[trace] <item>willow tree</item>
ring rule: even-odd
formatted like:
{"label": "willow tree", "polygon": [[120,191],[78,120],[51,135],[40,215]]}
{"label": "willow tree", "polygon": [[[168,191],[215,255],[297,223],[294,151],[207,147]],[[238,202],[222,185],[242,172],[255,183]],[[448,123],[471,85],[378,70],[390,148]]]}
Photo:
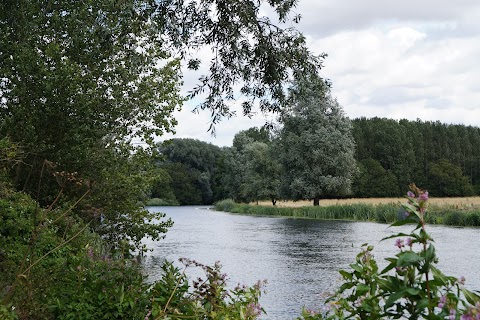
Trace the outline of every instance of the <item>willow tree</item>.
{"label": "willow tree", "polygon": [[292,106],[281,115],[282,126],[279,136],[280,157],[284,168],[284,180],[291,197],[298,199],[313,199],[315,205],[319,205],[320,198],[350,194],[352,179],[357,170],[354,154],[354,142],[351,131],[351,123],[336,100],[330,96],[323,82],[317,78],[310,78],[296,83],[291,90],[290,100]]}
{"label": "willow tree", "polygon": [[[179,94],[182,63],[192,69],[208,70],[199,74],[198,85],[190,89],[189,96],[203,99],[198,108],[212,111],[212,124],[233,113],[234,88],[239,88],[243,98],[243,113],[249,115],[256,104],[262,111],[279,111],[285,104],[284,84],[290,78],[318,72],[323,56],[313,56],[307,49],[303,35],[293,28],[282,29],[274,24],[299,20],[289,15],[296,2],[288,0],[255,0],[241,1],[219,0],[102,0],[45,0],[5,0],[0,2],[0,136],[7,136],[26,151],[23,163],[10,172],[18,188],[37,194],[39,182],[43,182],[41,202],[46,205],[54,196],[55,179],[41,178],[44,160],[49,160],[55,171],[77,172],[82,178],[96,181],[89,204],[105,218],[99,227],[109,225],[126,239],[141,239],[141,231],[130,222],[148,221],[150,217],[142,215],[138,200],[146,189],[148,170],[142,150],[135,150],[137,143],[153,144],[154,138],[174,129],[173,113],[185,99]],[[274,10],[276,22],[259,14],[264,5]],[[199,61],[198,50],[209,47],[213,54],[205,61]],[[146,231],[154,235],[156,227],[152,224]]]}

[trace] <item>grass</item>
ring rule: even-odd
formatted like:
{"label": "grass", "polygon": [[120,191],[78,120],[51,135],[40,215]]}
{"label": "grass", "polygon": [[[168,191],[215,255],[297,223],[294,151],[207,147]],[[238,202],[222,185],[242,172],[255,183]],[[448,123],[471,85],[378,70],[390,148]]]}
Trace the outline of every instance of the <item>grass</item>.
{"label": "grass", "polygon": [[[347,199],[326,199],[320,201],[320,206],[348,205],[357,204],[375,205],[394,204],[400,204],[406,201],[405,198],[349,198]],[[440,198],[430,197],[429,202],[431,206],[440,207],[447,207],[459,209],[480,209],[480,197],[469,197],[447,198]],[[298,207],[312,206],[314,201],[302,200],[300,201],[278,201],[276,206],[281,207],[293,208]],[[259,201],[259,205],[264,206],[272,206],[271,201]]]}
{"label": "grass", "polygon": [[[387,223],[391,223],[403,217],[403,212],[401,204],[407,200],[403,198],[381,198],[377,199],[338,199],[321,200],[320,206],[314,207],[311,201],[299,201],[277,202],[276,207],[269,202],[259,202],[259,205],[234,203],[232,200],[225,200],[218,202],[215,206],[216,210],[242,214],[258,215],[263,216],[284,216],[300,218],[304,218],[328,220],[342,220],[367,221]],[[435,224],[441,224],[453,226],[480,226],[480,197],[471,197],[467,198],[429,198],[430,204],[426,219],[428,223]]]}

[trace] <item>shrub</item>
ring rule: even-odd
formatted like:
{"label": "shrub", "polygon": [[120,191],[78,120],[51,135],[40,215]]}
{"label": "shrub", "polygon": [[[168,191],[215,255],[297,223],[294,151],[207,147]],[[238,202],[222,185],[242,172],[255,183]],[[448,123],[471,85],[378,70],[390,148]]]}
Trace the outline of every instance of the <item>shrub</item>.
{"label": "shrub", "polygon": [[238,286],[232,290],[226,289],[226,275],[221,272],[221,266],[218,262],[213,266],[207,266],[189,259],[181,259],[186,268],[191,267],[201,267],[205,274],[205,278],[199,278],[193,281],[192,287],[189,286],[189,282],[185,274],[168,262],[162,266],[163,272],[162,278],[154,284],[150,292],[152,303],[145,319],[181,319],[185,318],[213,320],[220,319],[236,319],[253,320],[265,312],[259,304],[259,299],[264,282],[259,282],[252,287]]}
{"label": "shrub", "polygon": [[179,204],[177,200],[175,199],[167,199],[157,198],[153,198],[145,201],[145,206],[178,206]]}
{"label": "shrub", "polygon": [[219,201],[214,204],[214,209],[218,211],[231,212],[233,208],[234,208],[236,204],[235,203],[232,199],[225,199],[220,201]]}

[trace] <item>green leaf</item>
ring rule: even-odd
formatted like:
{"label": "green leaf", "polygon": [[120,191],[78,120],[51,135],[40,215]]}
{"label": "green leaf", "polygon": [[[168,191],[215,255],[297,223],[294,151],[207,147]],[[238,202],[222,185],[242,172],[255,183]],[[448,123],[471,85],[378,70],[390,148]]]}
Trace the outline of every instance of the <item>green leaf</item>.
{"label": "green leaf", "polygon": [[387,309],[395,303],[395,302],[403,297],[405,293],[405,290],[401,290],[393,293],[389,296],[385,303],[384,309],[386,310]]}
{"label": "green leaf", "polygon": [[397,264],[397,259],[395,259],[394,262],[391,263],[381,271],[381,274],[385,274],[394,268]]}
{"label": "green leaf", "polygon": [[421,300],[417,302],[416,309],[419,311],[421,311],[425,309],[426,307],[427,309],[429,305],[429,301],[426,297],[425,299],[421,299]]}
{"label": "green leaf", "polygon": [[386,237],[381,239],[381,241],[382,241],[394,238],[403,237],[409,237],[412,235],[403,233],[397,233],[397,234]]}
{"label": "green leaf", "polygon": [[447,285],[448,281],[446,277],[440,270],[433,266],[430,266],[430,271],[431,271],[433,276],[435,280],[439,281],[442,285]]}
{"label": "green leaf", "polygon": [[362,267],[357,264],[350,264],[350,267],[356,271],[360,273],[364,272],[363,271]]}
{"label": "green leaf", "polygon": [[348,282],[343,284],[342,284],[339,289],[339,290],[337,291],[342,292],[353,287],[355,285],[352,283]]}
{"label": "green leaf", "polygon": [[361,296],[368,292],[370,289],[370,287],[364,284],[358,284],[356,288],[356,292],[357,296]]}
{"label": "green leaf", "polygon": [[480,296],[471,291],[468,290],[462,287],[460,289],[469,303],[473,305],[475,305],[479,300],[480,302]]}
{"label": "green leaf", "polygon": [[343,270],[340,270],[339,272],[343,277],[345,279],[352,280],[353,277],[351,273],[348,272]]}
{"label": "green leaf", "polygon": [[421,261],[425,259],[413,251],[405,251],[400,254],[398,259],[397,262],[397,266],[403,267],[408,266],[410,266],[416,264]]}
{"label": "green leaf", "polygon": [[420,290],[416,288],[409,288],[406,290],[409,295],[414,296],[419,294],[420,292]]}
{"label": "green leaf", "polygon": [[394,222],[389,226],[402,226],[408,224],[415,224],[419,222],[412,216],[409,216],[408,218],[401,220],[399,220]]}

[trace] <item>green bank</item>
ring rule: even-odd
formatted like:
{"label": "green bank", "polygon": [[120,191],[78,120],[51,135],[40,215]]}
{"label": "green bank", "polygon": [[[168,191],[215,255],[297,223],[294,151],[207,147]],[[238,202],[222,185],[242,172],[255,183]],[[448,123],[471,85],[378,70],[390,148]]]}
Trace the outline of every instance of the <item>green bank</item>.
{"label": "green bank", "polygon": [[[384,204],[378,205],[358,204],[326,206],[309,206],[293,208],[253,205],[237,203],[229,199],[217,202],[214,206],[214,210],[240,214],[267,216],[275,216],[301,218],[325,220],[341,220],[364,221],[387,223],[391,223],[405,218],[405,212],[400,204]],[[480,226],[480,209],[471,209],[459,208],[452,206],[430,206],[426,219],[429,224],[440,224],[452,226]]]}

